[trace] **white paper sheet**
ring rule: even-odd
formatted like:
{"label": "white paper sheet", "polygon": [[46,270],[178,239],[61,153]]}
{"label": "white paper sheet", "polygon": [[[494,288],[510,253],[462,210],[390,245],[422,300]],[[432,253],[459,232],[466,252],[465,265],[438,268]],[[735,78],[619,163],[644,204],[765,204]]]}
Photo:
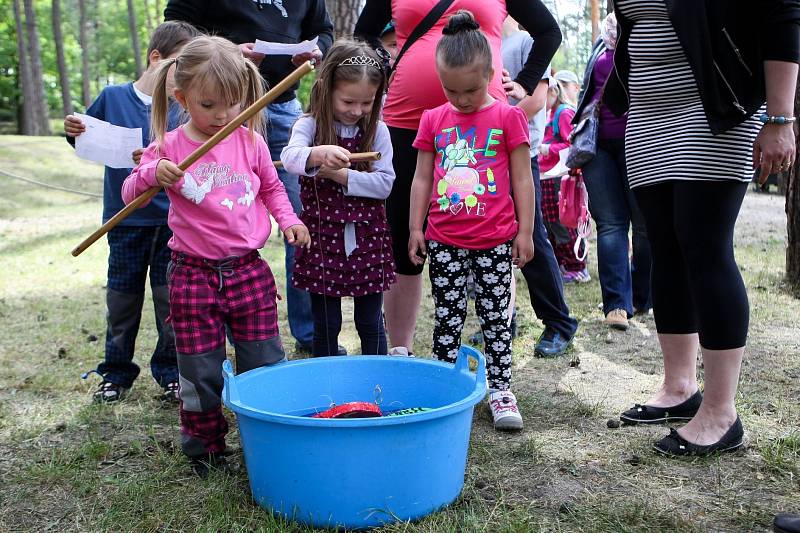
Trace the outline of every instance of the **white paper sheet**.
{"label": "white paper sheet", "polygon": [[75,147],[77,155],[82,158],[102,163],[110,168],[131,168],[135,167],[132,157],[133,150],[143,148],[142,139],[142,128],[129,128],[117,126],[90,116],[76,113],[75,115],[84,123],[86,130],[76,138]]}
{"label": "white paper sheet", "polygon": [[269,42],[260,40],[255,40],[253,51],[257,53],[268,55],[290,55],[292,56],[313,51],[317,46],[318,36],[313,39],[294,44]]}

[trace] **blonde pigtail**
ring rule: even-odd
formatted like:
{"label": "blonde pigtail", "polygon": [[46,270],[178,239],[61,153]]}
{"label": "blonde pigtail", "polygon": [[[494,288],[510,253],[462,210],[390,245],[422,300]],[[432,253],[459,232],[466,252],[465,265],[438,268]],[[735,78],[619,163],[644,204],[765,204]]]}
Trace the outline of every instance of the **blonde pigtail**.
{"label": "blonde pigtail", "polygon": [[151,141],[156,140],[160,146],[163,141],[168,125],[169,103],[169,99],[166,93],[166,83],[169,70],[176,62],[177,58],[163,61],[155,75],[155,86],[153,91],[153,95],[151,109],[151,116],[150,137]]}
{"label": "blonde pigtail", "polygon": [[[250,106],[263,96],[265,92],[265,84],[258,69],[252,61],[245,59],[245,82],[246,84],[244,109]],[[266,129],[266,124],[263,112],[259,112],[248,121],[248,128],[252,137],[255,141],[255,132],[263,136]]]}

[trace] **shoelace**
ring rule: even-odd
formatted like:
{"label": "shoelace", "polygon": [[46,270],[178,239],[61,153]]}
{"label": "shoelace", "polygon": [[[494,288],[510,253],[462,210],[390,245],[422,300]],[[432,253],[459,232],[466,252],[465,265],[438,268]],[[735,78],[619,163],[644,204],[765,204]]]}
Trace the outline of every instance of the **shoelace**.
{"label": "shoelace", "polygon": [[491,400],[493,401],[491,403],[495,411],[500,412],[507,411],[518,412],[518,409],[516,405],[510,397],[504,397],[500,399]]}

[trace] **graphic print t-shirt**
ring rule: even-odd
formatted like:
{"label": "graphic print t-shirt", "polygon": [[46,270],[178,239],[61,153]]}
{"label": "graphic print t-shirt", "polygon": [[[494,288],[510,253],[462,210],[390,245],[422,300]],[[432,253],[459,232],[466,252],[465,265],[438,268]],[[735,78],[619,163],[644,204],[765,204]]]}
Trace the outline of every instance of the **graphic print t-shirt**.
{"label": "graphic print t-shirt", "polygon": [[435,153],[434,180],[428,214],[427,239],[466,249],[489,249],[507,241],[516,235],[517,223],[511,191],[510,170],[510,153],[521,144],[529,145],[529,137],[527,119],[523,111],[497,100],[488,106],[472,114],[460,113],[448,103],[423,113],[418,133],[413,145],[416,149]]}

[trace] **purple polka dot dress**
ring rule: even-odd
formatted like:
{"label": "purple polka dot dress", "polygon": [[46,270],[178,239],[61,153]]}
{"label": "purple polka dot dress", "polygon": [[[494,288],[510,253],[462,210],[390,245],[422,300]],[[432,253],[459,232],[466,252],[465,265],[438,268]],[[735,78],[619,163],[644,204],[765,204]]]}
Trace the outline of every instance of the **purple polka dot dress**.
{"label": "purple polka dot dress", "polygon": [[[297,250],[292,278],[294,286],[318,294],[337,297],[355,297],[386,291],[395,280],[391,238],[383,200],[345,195],[342,186],[327,178],[300,176],[300,196],[303,206],[300,218],[308,228],[312,239],[310,250]],[[345,252],[345,227],[349,223],[354,223],[356,247],[348,257]],[[338,138],[338,144],[352,152],[357,152],[361,137],[361,132],[354,138]]]}

